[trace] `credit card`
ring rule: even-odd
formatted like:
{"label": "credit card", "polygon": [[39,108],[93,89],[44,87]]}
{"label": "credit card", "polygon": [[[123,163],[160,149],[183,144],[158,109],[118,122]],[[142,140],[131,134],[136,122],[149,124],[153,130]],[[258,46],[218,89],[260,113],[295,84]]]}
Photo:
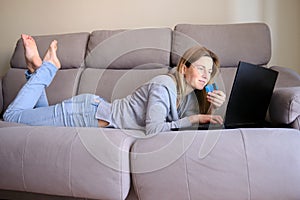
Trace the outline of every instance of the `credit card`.
{"label": "credit card", "polygon": [[214,82],[213,84],[209,84],[205,86],[205,89],[207,93],[212,92],[215,90],[218,90],[218,88],[216,84]]}

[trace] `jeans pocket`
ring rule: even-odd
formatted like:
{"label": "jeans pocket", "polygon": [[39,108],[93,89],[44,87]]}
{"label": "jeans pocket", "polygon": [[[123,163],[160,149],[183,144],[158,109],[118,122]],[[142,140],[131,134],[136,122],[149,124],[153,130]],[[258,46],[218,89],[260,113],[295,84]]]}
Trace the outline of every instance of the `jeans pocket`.
{"label": "jeans pocket", "polygon": [[79,95],[67,100],[62,103],[65,117],[66,120],[70,126],[81,127],[96,127],[98,126],[98,122],[96,118],[95,117],[96,110],[99,103],[96,95],[88,94],[82,94],[84,95]]}

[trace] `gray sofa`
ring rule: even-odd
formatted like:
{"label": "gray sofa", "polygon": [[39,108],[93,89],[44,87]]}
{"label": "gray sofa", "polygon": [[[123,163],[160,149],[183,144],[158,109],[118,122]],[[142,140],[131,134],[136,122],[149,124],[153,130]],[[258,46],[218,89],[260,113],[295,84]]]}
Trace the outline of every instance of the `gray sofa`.
{"label": "gray sofa", "polygon": [[[272,69],[279,71],[279,75],[266,118],[273,127],[256,129],[198,130],[183,130],[166,132],[156,135],[145,136],[143,131],[102,128],[78,128],[29,126],[0,121],[0,199],[132,199],[210,199],[214,200],[227,199],[300,199],[300,75],[286,68],[276,66]],[[51,105],[77,94],[88,93],[95,93],[110,101],[127,95],[142,83],[159,74],[167,73],[170,68],[175,66],[179,57],[187,48],[196,44],[201,44],[215,51],[221,61],[221,75],[218,79],[220,87],[229,95],[237,65],[240,60],[266,66],[271,57],[271,35],[268,26],[262,23],[249,23],[243,24],[203,25],[179,24],[173,28],[147,28],[131,30],[98,30],[91,33],[77,33],[42,36],[35,37],[41,56],[45,52],[51,40],[58,40],[58,55],[61,61],[62,68],[46,91]],[[11,68],[2,79],[1,88],[0,108],[2,113],[14,98],[20,88],[25,82],[24,74],[25,68],[22,43],[19,39],[11,60]]]}

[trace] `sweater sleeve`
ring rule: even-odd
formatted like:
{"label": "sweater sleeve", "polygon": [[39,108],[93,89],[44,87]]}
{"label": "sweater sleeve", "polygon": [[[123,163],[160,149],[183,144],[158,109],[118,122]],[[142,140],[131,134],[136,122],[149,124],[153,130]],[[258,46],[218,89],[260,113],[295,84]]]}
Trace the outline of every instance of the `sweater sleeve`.
{"label": "sweater sleeve", "polygon": [[189,120],[187,116],[179,120],[176,108],[176,94],[172,94],[165,86],[161,85],[152,85],[149,90],[148,103],[146,114],[146,135],[151,134],[167,131],[174,129],[184,128],[192,126],[191,122]]}

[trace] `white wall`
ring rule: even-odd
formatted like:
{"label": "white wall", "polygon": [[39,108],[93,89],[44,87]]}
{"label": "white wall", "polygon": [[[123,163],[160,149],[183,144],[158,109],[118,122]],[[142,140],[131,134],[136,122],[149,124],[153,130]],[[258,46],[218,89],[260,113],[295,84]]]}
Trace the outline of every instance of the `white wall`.
{"label": "white wall", "polygon": [[94,30],[101,29],[135,28],[148,27],[173,27],[179,23],[214,24],[252,22],[264,22],[269,24],[272,33],[273,53],[271,63],[292,68],[300,73],[300,25],[299,21],[300,17],[300,0],[210,0],[210,1],[198,0],[101,0],[0,0],[0,24],[1,28],[0,47],[0,75],[5,73],[9,66],[9,60],[13,51],[15,44],[21,33],[27,33],[33,35],[86,31],[90,32]]}

